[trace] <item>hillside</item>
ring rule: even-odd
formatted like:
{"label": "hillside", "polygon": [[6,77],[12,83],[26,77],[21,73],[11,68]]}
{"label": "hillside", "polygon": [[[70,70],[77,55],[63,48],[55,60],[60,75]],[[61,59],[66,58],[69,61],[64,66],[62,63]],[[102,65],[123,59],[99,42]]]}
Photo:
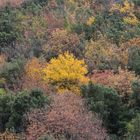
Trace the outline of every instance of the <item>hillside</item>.
{"label": "hillside", "polygon": [[140,0],[0,0],[0,140],[140,140]]}

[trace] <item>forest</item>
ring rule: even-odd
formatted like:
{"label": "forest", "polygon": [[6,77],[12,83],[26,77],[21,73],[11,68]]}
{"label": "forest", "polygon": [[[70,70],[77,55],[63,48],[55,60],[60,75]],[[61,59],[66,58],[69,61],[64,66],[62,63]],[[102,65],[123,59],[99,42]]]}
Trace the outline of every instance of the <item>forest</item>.
{"label": "forest", "polygon": [[140,140],[140,0],[0,0],[0,140]]}

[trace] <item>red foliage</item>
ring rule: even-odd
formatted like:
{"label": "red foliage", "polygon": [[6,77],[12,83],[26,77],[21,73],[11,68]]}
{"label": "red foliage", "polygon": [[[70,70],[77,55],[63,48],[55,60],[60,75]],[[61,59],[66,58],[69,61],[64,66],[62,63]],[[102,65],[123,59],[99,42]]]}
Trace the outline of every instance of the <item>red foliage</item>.
{"label": "red foliage", "polygon": [[108,70],[104,71],[100,71],[94,72],[94,73],[91,79],[95,84],[100,84],[114,88],[118,93],[121,96],[127,96],[132,93],[132,82],[138,79],[138,77],[136,77],[135,73],[131,71],[119,69],[118,71],[119,72],[115,74],[113,71]]}
{"label": "red foliage", "polygon": [[104,140],[107,136],[106,132],[104,128],[102,128],[101,121],[94,115],[85,108],[84,103],[81,97],[77,95],[68,93],[70,94],[55,95],[54,97],[54,101],[52,104],[51,110],[47,112],[45,109],[41,111],[42,110],[36,110],[29,114],[29,117],[30,125],[28,126],[26,136],[27,134],[27,140],[35,140],[44,134],[50,134],[56,137],[57,139],[61,135],[65,135],[63,136],[69,135],[71,140],[75,139],[78,140]]}
{"label": "red foliage", "polygon": [[98,84],[109,85],[109,76],[113,76],[114,75],[112,70],[106,70],[104,71],[94,71],[94,75],[93,73],[91,80],[94,81],[92,82]]}

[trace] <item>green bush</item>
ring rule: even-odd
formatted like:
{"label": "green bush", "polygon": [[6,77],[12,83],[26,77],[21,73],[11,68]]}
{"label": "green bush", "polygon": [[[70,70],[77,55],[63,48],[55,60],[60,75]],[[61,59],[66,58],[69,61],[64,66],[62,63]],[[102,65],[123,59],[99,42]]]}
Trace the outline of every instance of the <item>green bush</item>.
{"label": "green bush", "polygon": [[0,96],[5,94],[6,92],[4,88],[0,88]]}
{"label": "green bush", "polygon": [[127,133],[129,139],[132,140],[136,140],[140,139],[140,113],[138,114],[137,115],[134,119],[131,119],[133,120],[129,123],[128,123],[127,127],[128,131],[128,135]]}
{"label": "green bush", "polygon": [[87,84],[89,85],[83,86],[82,85],[81,89],[83,97],[85,97],[88,105],[91,111],[98,113],[101,118],[103,119],[103,123],[107,128],[110,133],[111,134],[122,135],[125,131],[126,123],[128,118],[127,118],[129,114],[128,114],[126,106],[123,104],[122,100],[114,89],[105,87],[101,85],[94,85],[91,83]]}
{"label": "green bush", "polygon": [[[47,103],[48,100],[47,97],[44,96],[42,91],[38,90],[34,90],[30,92],[28,92],[24,91],[17,94],[8,94],[1,96],[0,97],[0,129],[1,131],[7,129],[5,128],[14,129],[16,131],[20,131],[24,129],[26,123],[25,121],[24,114],[32,108],[36,108],[43,107],[45,103]],[[24,119],[24,123],[23,121]]]}
{"label": "green bush", "polygon": [[134,115],[134,117],[136,117],[136,113],[140,113],[140,81],[139,80],[134,82],[133,81],[132,87],[133,93],[130,98],[130,102],[129,100],[130,104],[130,107]]}
{"label": "green bush", "polygon": [[138,47],[134,47],[130,49],[129,52],[128,68],[129,69],[136,72],[138,74],[140,74],[140,49]]}

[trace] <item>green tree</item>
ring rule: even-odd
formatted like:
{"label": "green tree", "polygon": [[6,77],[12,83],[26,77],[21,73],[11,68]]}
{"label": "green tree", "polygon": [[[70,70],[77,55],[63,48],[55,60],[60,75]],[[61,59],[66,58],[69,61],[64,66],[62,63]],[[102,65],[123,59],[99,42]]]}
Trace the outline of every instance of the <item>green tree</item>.
{"label": "green tree", "polygon": [[136,47],[132,47],[134,48],[129,49],[129,56],[128,65],[128,69],[135,71],[137,74],[140,74],[140,48]]}
{"label": "green tree", "polygon": [[[8,93],[2,96],[0,96],[0,131],[2,131],[6,129],[7,128],[11,129],[15,129],[16,131],[20,131],[24,129],[26,127],[26,123],[24,114],[32,108],[38,108],[43,107],[45,103],[48,103],[48,101],[47,97],[43,95],[43,92],[37,89],[38,90],[27,91],[19,92],[18,94]],[[23,121],[24,119],[24,123]]]}
{"label": "green tree", "polygon": [[81,89],[83,97],[85,97],[87,101],[87,103],[91,111],[92,110],[94,112],[99,113],[99,115],[103,120],[104,125],[106,126],[109,132],[109,133],[119,135],[117,136],[124,134],[126,125],[127,117],[126,117],[128,114],[127,109],[123,103],[121,99],[115,90],[111,88],[105,87],[101,85],[94,85],[91,83],[87,84],[89,85],[83,86],[82,85]]}
{"label": "green tree", "polygon": [[7,6],[8,7],[6,7],[2,9],[0,9],[1,10],[0,13],[0,52],[4,51],[3,52],[7,51],[7,49],[10,49],[13,48],[8,46],[13,46],[14,48],[14,44],[13,43],[20,38],[21,38],[22,34],[22,28],[20,28],[21,18],[19,15],[18,11]]}

